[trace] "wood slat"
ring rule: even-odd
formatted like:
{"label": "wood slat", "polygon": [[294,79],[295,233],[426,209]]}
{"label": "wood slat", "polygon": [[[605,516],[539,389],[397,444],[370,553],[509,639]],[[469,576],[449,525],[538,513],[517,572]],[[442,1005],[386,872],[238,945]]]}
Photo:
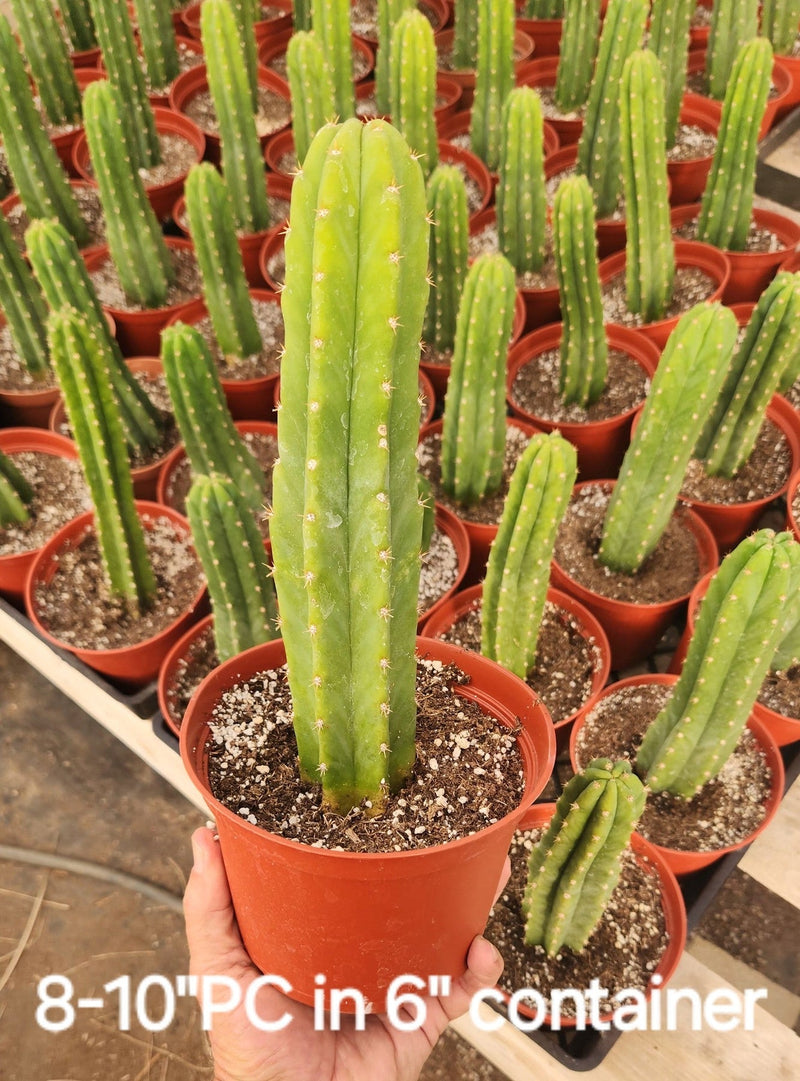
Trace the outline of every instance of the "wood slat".
{"label": "wood slat", "polygon": [[796,907],[800,909],[800,861],[797,857],[800,852],[800,779],[798,779],[783,799],[775,819],[758,839],[751,846],[740,863],[740,868],[763,885]]}

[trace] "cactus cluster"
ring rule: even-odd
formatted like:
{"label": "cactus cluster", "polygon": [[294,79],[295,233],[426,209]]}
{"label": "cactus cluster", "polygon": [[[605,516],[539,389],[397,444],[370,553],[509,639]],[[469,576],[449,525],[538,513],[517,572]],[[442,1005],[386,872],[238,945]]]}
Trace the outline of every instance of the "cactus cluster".
{"label": "cactus cluster", "polygon": [[587,99],[597,52],[600,26],[600,0],[564,0],[563,26],[555,88],[555,103],[561,111],[566,113],[585,104]]}
{"label": "cactus cluster", "polygon": [[689,46],[691,18],[696,8],[696,0],[653,0],[648,40],[648,46],[658,57],[663,68],[665,92],[665,126],[666,144],[669,149],[674,145],[677,135],[681,102],[686,84],[686,59]]}
{"label": "cactus cluster", "polygon": [[508,95],[514,87],[514,55],[515,11],[514,0],[480,0],[478,7],[478,44],[474,98],[471,111],[470,140],[472,150],[493,171],[498,168],[500,157],[502,109]]}
{"label": "cactus cluster", "polygon": [[67,46],[56,19],[54,9],[49,0],[12,0],[11,7],[30,68],[41,102],[50,121],[54,125],[79,124],[81,115],[81,98]]}
{"label": "cactus cluster", "polygon": [[712,97],[721,101],[725,96],[737,55],[744,44],[755,38],[758,31],[758,16],[759,0],[715,0],[712,9],[708,43],[706,55],[706,78],[708,93]]}
{"label": "cactus cluster", "polygon": [[170,9],[168,5],[158,0],[134,0],[138,32],[150,87],[154,89],[164,89],[176,78],[180,71],[180,65]]}
{"label": "cactus cluster", "polygon": [[518,275],[539,270],[544,260],[547,206],[544,169],[544,134],[541,104],[538,94],[531,87],[518,87],[510,92],[503,106],[501,130],[501,144],[496,195],[496,207],[499,249],[511,263]]}
{"label": "cactus cluster", "polygon": [[336,110],[333,83],[321,45],[312,31],[298,31],[292,35],[287,46],[286,59],[292,110],[292,130],[297,163],[302,164],[313,136],[326,123],[333,121]]}
{"label": "cactus cluster", "polygon": [[29,506],[33,498],[34,492],[33,488],[9,456],[0,451],[0,528],[5,528],[13,524],[22,524],[29,520]]}
{"label": "cactus cluster", "polygon": [[350,24],[350,0],[311,0],[312,27],[320,42],[327,60],[333,78],[337,116],[342,119],[354,116],[354,95],[352,46]]}
{"label": "cactus cluster", "polygon": [[378,115],[388,115],[390,111],[390,75],[393,31],[397,23],[405,12],[415,10],[414,0],[378,0],[377,11],[377,27],[378,49],[376,55],[374,74],[375,80],[375,96]]}
{"label": "cactus cluster", "polygon": [[427,186],[428,205],[431,222],[430,253],[430,276],[432,287],[430,291],[423,330],[424,340],[438,351],[453,350],[458,310],[467,270],[468,254],[468,209],[466,188],[462,173],[455,165],[440,164],[430,176]]}
{"label": "cactus cluster", "polygon": [[50,371],[49,347],[47,341],[47,305],[40,289],[12,236],[9,226],[4,216],[0,213],[0,307],[5,317],[14,350],[25,368],[34,380],[43,379]]}
{"label": "cactus cluster", "polygon": [[787,55],[791,53],[798,34],[798,27],[800,23],[800,0],[762,0],[761,7],[761,34],[769,39],[776,54]]}
{"label": "cactus cluster", "polygon": [[401,131],[415,155],[420,158],[424,173],[429,176],[438,164],[438,138],[434,114],[436,102],[436,70],[437,60],[432,27],[427,18],[420,11],[414,10],[404,13],[395,26],[391,38],[389,109],[393,125]]}

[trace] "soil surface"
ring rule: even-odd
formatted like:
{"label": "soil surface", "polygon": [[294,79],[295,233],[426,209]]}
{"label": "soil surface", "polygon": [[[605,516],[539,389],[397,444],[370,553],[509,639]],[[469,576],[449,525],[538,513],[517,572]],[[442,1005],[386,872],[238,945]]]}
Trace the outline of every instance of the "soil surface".
{"label": "soil surface", "polygon": [[91,503],[79,462],[58,457],[54,454],[35,451],[12,452],[9,456],[33,489],[33,498],[28,505],[29,521],[0,528],[0,555],[5,556],[33,550],[40,547],[71,519],[91,508]]}

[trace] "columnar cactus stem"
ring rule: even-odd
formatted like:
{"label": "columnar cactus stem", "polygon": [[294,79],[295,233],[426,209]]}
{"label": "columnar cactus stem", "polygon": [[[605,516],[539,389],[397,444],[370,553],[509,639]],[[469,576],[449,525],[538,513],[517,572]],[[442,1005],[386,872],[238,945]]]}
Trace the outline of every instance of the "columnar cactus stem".
{"label": "columnar cactus stem", "polygon": [[312,23],[311,0],[293,0],[293,24],[295,32],[306,32],[312,30]]}
{"label": "columnar cactus stem", "polygon": [[543,20],[558,19],[564,17],[565,11],[565,0],[527,0],[524,10],[524,17],[530,19],[538,19]]}
{"label": "columnar cactus stem", "polygon": [[273,584],[269,576],[264,544],[250,507],[233,481],[226,477],[198,475],[193,481],[186,503],[194,543],[207,580],[214,620],[214,639],[219,660],[223,662],[247,649],[275,638],[277,614]]}
{"label": "columnar cactus stem", "polygon": [[334,81],[336,108],[339,117],[343,119],[354,116],[354,94],[352,44],[350,25],[350,0],[312,0],[312,26],[319,39],[326,57]]}
{"label": "columnar cactus stem", "polygon": [[40,289],[14,240],[5,217],[0,214],[0,306],[7,322],[12,342],[17,355],[34,380],[43,378],[50,370],[49,350],[47,340],[47,306]]}
{"label": "columnar cactus stem", "polygon": [[303,774],[321,779],[325,803],[342,812],[368,798],[375,813],[381,809],[386,789],[400,786],[414,760],[415,701],[414,637],[416,628],[422,509],[417,497],[418,379],[419,340],[427,296],[428,221],[423,175],[401,135],[386,122],[350,120],[338,127],[328,126],[317,133],[294,185],[286,253],[287,273],[282,302],[286,333],[279,417],[279,460],[274,470],[271,532],[283,638],[286,645],[296,735]]}
{"label": "columnar cactus stem", "polygon": [[239,230],[250,233],[266,230],[270,224],[263,160],[253,111],[250,105],[250,91],[236,24],[228,0],[204,0],[201,15],[201,34],[206,58],[209,87],[219,123],[223,169]]}
{"label": "columnar cactus stem", "polygon": [[449,350],[454,346],[458,308],[467,271],[468,253],[468,211],[466,187],[461,171],[454,165],[440,164],[431,175],[427,187],[428,208],[431,220],[430,258],[432,288],[430,292],[423,331],[423,338],[437,350]]}
{"label": "columnar cactus stem", "polygon": [[13,524],[22,524],[29,520],[30,514],[28,509],[34,494],[33,488],[10,458],[0,450],[0,528],[5,528]]}
{"label": "columnar cactus stem", "polygon": [[626,760],[595,759],[569,781],[558,800],[555,813],[546,832],[530,853],[527,884],[523,901],[526,923],[525,940],[528,945],[542,945],[549,956],[555,957],[564,946],[576,952],[582,950],[599,921],[621,874],[621,858],[645,804],[646,791]]}
{"label": "columnar cactus stem", "polygon": [[513,267],[501,254],[485,254],[478,257],[469,269],[464,285],[457,321],[455,345],[444,409],[441,459],[443,488],[453,498],[466,504],[473,503],[497,490],[502,477],[506,434],[505,389],[506,360],[513,319],[516,285]]}
{"label": "columnar cactus stem", "polygon": [[334,120],[336,111],[333,82],[320,44],[313,32],[296,32],[289,40],[286,53],[286,59],[292,106],[292,127],[295,150],[298,163],[302,164],[312,139],[321,126]]}
{"label": "columnar cactus stem", "polygon": [[626,254],[627,308],[648,323],[663,318],[672,298],[675,273],[674,247],[671,232],[664,124],[664,83],[661,64],[655,54],[648,50],[636,50],[627,60],[622,74],[620,100],[620,116],[622,171],[627,223]]}
{"label": "columnar cactus stem", "polygon": [[229,5],[234,18],[241,52],[247,76],[252,111],[255,115],[259,108],[257,71],[258,63],[254,26],[260,15],[260,5],[259,0],[225,0]]}
{"label": "columnar cactus stem", "polygon": [[81,52],[97,47],[98,42],[90,8],[90,0],[61,0],[59,7],[74,51]]}
{"label": "columnar cactus stem", "polygon": [[107,243],[123,289],[130,299],[149,308],[164,306],[174,274],[169,252],[140,178],[131,165],[132,152],[121,118],[123,110],[117,89],[109,81],[91,83],[84,94],[84,119],[85,131],[105,219]]}
{"label": "columnar cactus stem", "polygon": [[510,92],[503,107],[502,118],[499,175],[496,197],[499,248],[519,274],[540,270],[544,258],[547,205],[545,189],[543,121],[540,98],[531,87],[519,87]]}
{"label": "columnar cactus stem", "polygon": [[135,11],[142,51],[146,66],[148,83],[152,89],[164,89],[176,78],[180,71],[180,64],[169,5],[165,4],[159,0],[135,0]]}
{"label": "columnar cactus stem", "polygon": [[49,315],[48,326],[51,354],[95,512],[95,527],[104,567],[111,593],[124,599],[133,610],[142,610],[150,604],[156,592],[156,582],[145,544],[143,527],[137,512],[122,428],[108,374],[112,358],[81,315],[73,309],[65,308]]}
{"label": "columnar cactus stem", "polygon": [[391,39],[390,110],[393,125],[401,131],[412,150],[420,158],[424,173],[429,176],[438,163],[438,138],[434,114],[436,102],[436,51],[431,24],[421,12],[414,10],[404,14],[395,26]]}
{"label": "columnar cactus stem", "polygon": [[665,124],[666,142],[668,149],[674,145],[677,135],[681,102],[686,84],[686,61],[689,44],[691,18],[696,8],[696,0],[653,0],[648,41],[648,46],[658,57],[663,67],[665,91]]}
{"label": "columnar cactus stem", "polygon": [[586,103],[597,53],[600,25],[600,0],[567,0],[564,4],[564,17],[555,90],[555,102],[559,109],[565,113],[578,108]]}
{"label": "columnar cactus stem", "polygon": [[704,422],[709,405],[714,401],[725,378],[736,336],[736,320],[730,309],[704,303],[695,306],[681,318],[669,338],[660,361],[636,431],[624,458],[606,515],[598,557],[603,564],[617,571],[633,574],[657,545],[673,511],[688,462]]}
{"label": "columnar cactus stem", "polygon": [[514,86],[514,50],[515,16],[514,0],[479,0],[478,50],[475,92],[471,115],[470,136],[472,150],[482,159],[490,170],[497,170],[500,158],[502,111],[506,99]]}
{"label": "columnar cactus stem", "polygon": [[665,706],[648,728],[636,757],[636,770],[653,791],[665,791],[689,799],[720,771],[739,739],[776,650],[784,635],[787,619],[780,615],[790,606],[795,621],[800,613],[800,595],[796,589],[800,560],[800,548],[790,534],[761,530],[742,541],[721,563],[700,606],[688,652],[679,678]]}
{"label": "columnar cactus stem", "polygon": [[758,14],[759,0],[715,0],[712,9],[711,21],[706,58],[706,72],[708,91],[711,97],[722,100],[726,94],[736,57],[743,45],[756,37],[758,30]]}
{"label": "columnar cactus stem", "polygon": [[550,575],[550,566],[558,528],[566,510],[577,473],[576,449],[555,430],[549,435],[533,436],[514,470],[496,538],[491,547],[482,594],[481,620],[482,624],[481,652],[524,679],[535,664],[537,645]]}
{"label": "columnar cactus stem", "polygon": [[81,115],[81,97],[66,43],[49,0],[13,0],[11,5],[17,27],[40,98],[51,124],[79,124]]}
{"label": "columnar cactus stem", "polygon": [[378,0],[377,10],[378,14],[377,26],[378,44],[375,66],[375,96],[378,113],[382,115],[390,115],[390,78],[393,30],[404,13],[415,9],[414,0]]}
{"label": "columnar cactus stem", "polygon": [[560,349],[560,393],[565,404],[576,403],[584,408],[593,403],[601,394],[606,384],[608,347],[604,326],[595,232],[593,193],[585,177],[576,176],[561,181],[554,200],[553,213],[554,248],[563,325]]}
{"label": "columnar cactus stem", "polygon": [[454,37],[452,55],[452,65],[454,69],[467,69],[476,67],[478,49],[478,26],[479,16],[478,11],[481,0],[460,0],[454,6]]}
{"label": "columnar cactus stem", "polygon": [[800,26],[800,0],[763,0],[761,7],[761,24],[760,33],[769,39],[776,54],[786,55],[791,53],[798,34],[798,26]]}
{"label": "columnar cactus stem", "polygon": [[193,474],[218,474],[231,478],[252,509],[258,510],[264,502],[265,474],[236,429],[224,396],[217,369],[205,340],[196,328],[177,323],[162,332],[162,360],[165,379],[176,419]]}
{"label": "columnar cactus stem", "polygon": [[755,167],[758,148],[758,135],[768,96],[773,59],[772,48],[766,38],[755,38],[742,47],[734,63],[727,86],[714,157],[703,195],[697,229],[697,239],[724,249],[743,250],[749,232],[755,186]]}

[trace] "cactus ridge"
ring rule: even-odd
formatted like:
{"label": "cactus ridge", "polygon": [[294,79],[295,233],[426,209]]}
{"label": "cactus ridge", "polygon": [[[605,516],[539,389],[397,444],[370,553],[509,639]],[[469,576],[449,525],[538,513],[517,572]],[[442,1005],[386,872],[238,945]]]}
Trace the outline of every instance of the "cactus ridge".
{"label": "cactus ridge", "polygon": [[800,24],[800,0],[763,0],[761,7],[761,22],[760,33],[769,39],[776,54],[786,55],[791,53],[798,33],[798,24]]}
{"label": "cactus ridge", "polygon": [[294,32],[306,32],[312,30],[312,23],[311,0],[293,0],[292,9]]}
{"label": "cactus ridge", "polygon": [[321,45],[313,32],[297,32],[290,38],[287,48],[286,59],[292,106],[292,129],[297,162],[302,163],[312,138],[321,127],[334,119],[336,110],[333,83]]}
{"label": "cactus ridge", "polygon": [[478,53],[478,33],[480,0],[460,0],[454,6],[454,33],[452,57],[452,64],[455,69],[475,69]]}
{"label": "cactus ridge", "polygon": [[566,4],[564,0],[527,0],[524,10],[524,17],[528,19],[538,19],[542,20],[559,19],[564,17]]}
{"label": "cactus ridge", "polygon": [[337,115],[342,119],[354,116],[354,90],[352,44],[350,24],[350,0],[312,0],[312,26],[320,41],[333,77]]}
{"label": "cactus ridge", "polygon": [[391,41],[390,84],[390,113],[393,125],[401,131],[415,155],[420,158],[424,173],[429,176],[439,163],[438,138],[434,114],[436,102],[436,74],[437,56],[431,24],[423,14],[415,9],[402,15],[393,29]]}
{"label": "cactus ridge", "polygon": [[515,12],[514,0],[478,0],[478,46],[474,97],[471,114],[470,139],[472,151],[483,160],[490,171],[497,171],[500,159],[503,106],[515,83],[514,60]]}
{"label": "cactus ridge", "polygon": [[234,20],[239,44],[240,54],[243,60],[250,97],[251,112],[255,115],[259,110],[258,90],[258,61],[254,25],[260,16],[261,6],[259,0],[223,0],[228,4]]}
{"label": "cactus ridge", "polygon": [[706,75],[708,94],[718,100],[725,98],[737,54],[742,46],[758,35],[758,14],[759,0],[715,0],[712,9],[706,58]]}
{"label": "cactus ridge", "polygon": [[563,26],[555,88],[555,103],[562,112],[570,112],[585,104],[589,92],[598,45],[600,29],[600,0],[564,0]]}
{"label": "cactus ridge", "polygon": [[56,20],[55,12],[49,0],[12,0],[11,5],[18,30],[40,99],[49,119],[52,124],[79,124],[81,115],[81,97],[65,39]]}
{"label": "cactus ridge", "polygon": [[28,507],[34,496],[33,488],[9,456],[0,451],[0,528],[5,528],[13,524],[22,524],[28,521],[30,516]]}
{"label": "cactus ridge", "polygon": [[390,74],[393,30],[404,12],[415,10],[414,0],[378,0],[377,9],[377,29],[378,47],[375,64],[375,96],[378,115],[390,115]]}
{"label": "cactus ridge", "polygon": [[431,222],[430,251],[431,279],[433,287],[430,292],[423,332],[424,338],[437,350],[451,350],[454,346],[458,308],[467,271],[468,255],[468,208],[466,188],[462,173],[455,165],[440,164],[432,173],[427,183],[427,198]]}
{"label": "cactus ridge", "polygon": [[97,38],[91,13],[89,0],[61,0],[59,7],[74,51],[81,52],[97,47]]}
{"label": "cactus ridge", "polygon": [[10,228],[4,215],[0,214],[0,308],[4,314],[15,351],[30,375],[35,379],[43,377],[50,369],[49,349],[47,341],[47,306],[40,289],[12,236]]}
{"label": "cactus ridge", "polygon": [[648,46],[658,57],[663,67],[665,92],[665,132],[667,149],[674,145],[677,136],[681,103],[686,84],[686,61],[689,45],[691,20],[696,7],[696,0],[653,0],[648,40]]}
{"label": "cactus ridge", "polygon": [[544,259],[547,204],[545,191],[543,122],[540,98],[531,87],[518,87],[510,92],[503,107],[499,178],[496,195],[497,224],[500,250],[509,260],[518,274],[540,270]]}
{"label": "cactus ridge", "polygon": [[166,89],[180,72],[180,64],[170,8],[159,0],[135,0],[135,10],[139,36],[147,73],[147,81],[152,89]]}

